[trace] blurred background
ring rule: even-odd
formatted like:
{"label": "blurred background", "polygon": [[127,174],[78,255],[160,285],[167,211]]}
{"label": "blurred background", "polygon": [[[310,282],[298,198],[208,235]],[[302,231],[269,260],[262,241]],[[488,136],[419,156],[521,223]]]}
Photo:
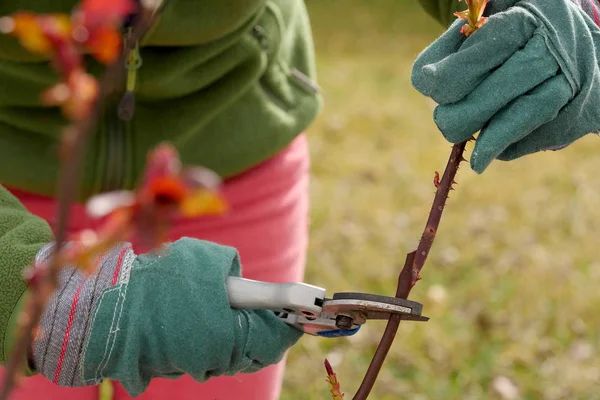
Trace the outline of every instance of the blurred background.
{"label": "blurred background", "polygon": [[[600,139],[591,134],[566,150],[536,154],[508,163],[497,161],[482,175],[474,174],[465,163],[459,172],[457,191],[452,193],[433,250],[410,299],[424,303],[424,314],[432,318],[428,323],[403,323],[370,399],[424,399],[600,399],[600,243]],[[309,131],[312,160],[311,238],[306,281],[334,291],[360,291],[392,295],[406,254],[416,248],[434,195],[433,173],[444,169],[450,149],[432,121],[433,104],[410,86],[410,71],[416,55],[442,32],[442,28],[422,11],[415,0],[307,0],[318,54],[318,72],[326,107]],[[282,399],[327,399],[329,395],[323,365],[325,356],[332,362],[348,399],[355,393],[385,327],[385,322],[368,322],[354,338],[331,340],[306,336],[291,350]]]}

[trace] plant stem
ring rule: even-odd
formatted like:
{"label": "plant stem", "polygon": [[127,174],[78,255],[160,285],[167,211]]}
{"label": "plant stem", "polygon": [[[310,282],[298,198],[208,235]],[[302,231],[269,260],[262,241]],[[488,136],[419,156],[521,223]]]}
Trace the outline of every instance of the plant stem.
{"label": "plant stem", "polygon": [[50,262],[48,272],[43,275],[42,279],[34,281],[29,287],[30,295],[18,319],[19,338],[7,361],[3,386],[0,393],[0,400],[6,400],[8,396],[17,383],[17,378],[27,354],[32,338],[46,303],[57,286],[60,267],[59,256],[67,235],[67,230],[71,204],[79,187],[80,172],[89,139],[93,133],[104,103],[108,97],[114,92],[122,78],[125,70],[124,65],[126,55],[148,30],[156,19],[159,13],[143,8],[134,24],[130,40],[123,43],[123,50],[117,60],[107,68],[100,84],[100,92],[90,116],[82,120],[73,127],[73,138],[68,152],[69,156],[61,169],[58,185],[58,208],[55,229],[55,237],[56,247]]}
{"label": "plant stem", "polygon": [[[411,290],[420,278],[420,273],[431,250],[446,203],[459,167],[460,162],[464,160],[463,155],[467,141],[453,145],[451,153],[442,178],[437,189],[427,222],[417,249],[407,255],[403,268],[398,279],[396,297],[407,299]],[[371,391],[394,340],[401,321],[401,315],[392,314],[389,319],[386,328],[372,360],[357,392],[353,398],[355,400],[363,400],[367,398]]]}

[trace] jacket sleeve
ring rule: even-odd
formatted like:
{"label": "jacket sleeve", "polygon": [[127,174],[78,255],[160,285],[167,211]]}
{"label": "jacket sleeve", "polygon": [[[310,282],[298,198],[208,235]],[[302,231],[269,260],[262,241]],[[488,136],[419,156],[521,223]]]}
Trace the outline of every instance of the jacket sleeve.
{"label": "jacket sleeve", "polygon": [[453,0],[419,0],[419,2],[426,12],[439,22],[446,27],[450,26],[456,19],[454,12],[467,9],[465,1]]}
{"label": "jacket sleeve", "polygon": [[9,353],[9,347],[8,343],[12,343],[14,339],[14,329],[17,311],[22,303],[22,298],[26,290],[26,284],[23,278],[23,270],[34,260],[37,253],[44,245],[53,240],[53,234],[46,221],[30,213],[10,192],[0,185],[0,364],[4,364]]}

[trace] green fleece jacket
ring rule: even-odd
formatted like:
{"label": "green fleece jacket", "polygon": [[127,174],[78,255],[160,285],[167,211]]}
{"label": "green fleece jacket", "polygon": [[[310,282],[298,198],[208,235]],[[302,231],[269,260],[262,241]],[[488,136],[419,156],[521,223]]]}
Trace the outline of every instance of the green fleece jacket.
{"label": "green fleece jacket", "polygon": [[[172,0],[165,9],[158,23],[141,44],[142,67],[138,70],[135,115],[127,122],[118,119],[115,107],[120,95],[106,108],[88,151],[82,170],[82,184],[78,198],[81,202],[98,192],[133,187],[143,168],[147,151],[160,141],[169,140],[176,146],[184,163],[208,166],[225,178],[233,176],[267,159],[285,147],[314,120],[321,104],[315,79],[314,53],[308,17],[303,0],[220,0],[200,1]],[[56,82],[56,76],[45,60],[22,49],[14,38],[0,34],[0,185],[53,196],[59,168],[56,152],[61,130],[65,123],[57,109],[41,106],[39,92]],[[22,272],[43,245],[52,240],[52,234],[46,222],[31,214],[4,188],[0,186],[0,365],[6,360],[13,337],[13,327],[26,286],[22,279]],[[69,12],[78,0],[3,0],[0,4],[0,16],[23,10],[38,12]],[[446,25],[453,19],[452,12],[463,6],[454,0],[420,0],[427,12]],[[98,76],[103,67],[88,59],[88,69]]]}

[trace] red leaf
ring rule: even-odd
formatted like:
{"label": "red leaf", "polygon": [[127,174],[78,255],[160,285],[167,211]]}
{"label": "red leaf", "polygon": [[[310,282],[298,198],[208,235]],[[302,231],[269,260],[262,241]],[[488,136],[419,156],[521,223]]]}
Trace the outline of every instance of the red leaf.
{"label": "red leaf", "polygon": [[438,171],[435,171],[435,174],[433,182],[435,187],[438,188],[439,188],[440,184],[440,175]]}
{"label": "red leaf", "polygon": [[151,197],[146,200],[149,200],[153,203],[160,206],[165,205],[167,206],[172,205],[179,206],[188,194],[188,189],[184,182],[178,177],[165,176],[163,177],[156,177],[145,186],[146,193]]}
{"label": "red leaf", "polygon": [[325,358],[324,363],[328,375],[327,380],[332,387],[330,391],[333,400],[343,400],[344,395],[341,391],[339,382],[335,373],[328,360]]}
{"label": "red leaf", "polygon": [[83,14],[84,24],[89,30],[93,30],[100,26],[114,25],[129,14],[134,12],[136,9],[136,3],[132,0],[83,0],[80,7],[80,12]]}
{"label": "red leaf", "polygon": [[147,184],[157,177],[172,176],[180,175],[182,168],[178,152],[172,144],[164,142],[156,146],[147,156],[147,165],[145,175],[144,184]]}

